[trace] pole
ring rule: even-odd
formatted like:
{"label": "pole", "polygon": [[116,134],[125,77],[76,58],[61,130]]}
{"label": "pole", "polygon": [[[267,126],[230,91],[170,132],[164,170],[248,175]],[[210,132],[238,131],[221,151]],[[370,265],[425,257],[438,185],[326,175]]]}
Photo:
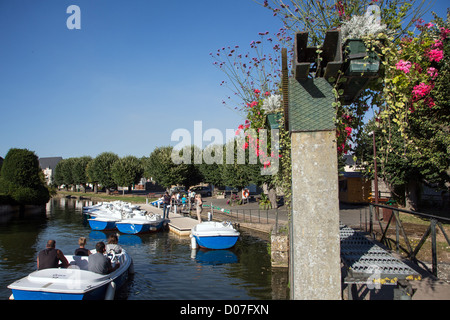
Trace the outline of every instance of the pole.
{"label": "pole", "polygon": [[378,204],[379,199],[378,196],[379,195],[378,188],[378,181],[377,168],[376,149],[375,136],[375,132],[374,130],[372,135],[373,137],[373,144],[374,162],[374,184],[375,192],[375,204]]}

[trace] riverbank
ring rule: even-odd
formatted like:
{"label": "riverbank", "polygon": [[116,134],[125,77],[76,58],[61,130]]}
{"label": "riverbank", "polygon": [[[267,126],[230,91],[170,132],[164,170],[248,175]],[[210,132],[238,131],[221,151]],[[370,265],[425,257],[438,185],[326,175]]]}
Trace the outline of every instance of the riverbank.
{"label": "riverbank", "polygon": [[149,202],[157,199],[157,197],[148,197],[148,192],[141,192],[129,194],[123,194],[125,195],[113,193],[108,195],[104,192],[100,192],[96,193],[92,192],[84,192],[86,193],[81,192],[63,191],[58,191],[54,197],[66,197],[75,198],[83,200],[102,201],[115,201],[120,200],[138,204],[145,204],[149,198],[149,201]]}

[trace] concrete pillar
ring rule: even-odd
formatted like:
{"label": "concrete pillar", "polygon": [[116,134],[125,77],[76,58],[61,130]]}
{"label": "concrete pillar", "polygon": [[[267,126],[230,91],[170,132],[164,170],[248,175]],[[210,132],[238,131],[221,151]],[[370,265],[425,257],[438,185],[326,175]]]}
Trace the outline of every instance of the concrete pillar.
{"label": "concrete pillar", "polygon": [[338,180],[338,169],[335,130],[321,131],[292,132],[291,139],[292,175],[292,207],[290,251],[290,264],[291,299],[318,299],[341,299],[341,283],[339,219]]}

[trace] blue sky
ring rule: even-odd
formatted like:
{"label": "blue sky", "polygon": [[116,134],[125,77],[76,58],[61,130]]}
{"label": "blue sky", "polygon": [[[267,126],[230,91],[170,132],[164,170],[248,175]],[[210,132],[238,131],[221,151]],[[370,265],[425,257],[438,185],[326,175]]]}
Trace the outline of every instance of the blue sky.
{"label": "blue sky", "polygon": [[[93,157],[104,151],[110,151],[120,155],[148,156],[157,146],[178,144],[170,141],[172,132],[181,127],[193,132],[194,121],[203,121],[203,131],[216,127],[225,134],[225,129],[236,129],[242,122],[241,116],[223,105],[222,100],[231,93],[218,84],[227,77],[214,67],[209,53],[222,47],[238,45],[247,49],[251,40],[257,40],[259,32],[275,32],[283,25],[270,11],[251,0],[195,0],[189,1],[117,0],[0,0],[0,156],[4,157],[11,147],[26,148],[36,152],[39,157],[61,156],[65,158],[89,155]],[[65,25],[69,15],[65,10],[73,3],[81,8],[81,30],[69,30]],[[436,1],[435,10],[444,16],[446,1]]]}

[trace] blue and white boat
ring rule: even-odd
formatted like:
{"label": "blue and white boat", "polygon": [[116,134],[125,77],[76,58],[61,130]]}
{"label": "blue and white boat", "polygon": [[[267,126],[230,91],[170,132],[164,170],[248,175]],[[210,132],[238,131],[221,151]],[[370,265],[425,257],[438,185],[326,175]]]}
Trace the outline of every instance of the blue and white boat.
{"label": "blue and white boat", "polygon": [[87,206],[83,207],[83,213],[91,217],[102,216],[110,216],[121,217],[122,215],[126,215],[130,214],[135,215],[142,215],[146,213],[146,211],[140,209],[138,205],[134,205],[128,202],[118,201],[111,202],[102,202],[91,206]]}
{"label": "blue and white boat", "polygon": [[190,237],[194,240],[198,246],[209,249],[229,249],[235,245],[240,235],[238,231],[234,229],[230,222],[220,222],[208,221],[197,224],[191,231]]}
{"label": "blue and white boat", "polygon": [[92,230],[106,231],[115,230],[116,228],[116,223],[122,220],[120,218],[104,216],[97,216],[97,217],[89,219],[88,220],[90,226]]}
{"label": "blue and white boat", "polygon": [[70,268],[53,268],[35,271],[23,278],[16,281],[7,287],[12,290],[11,299],[18,300],[110,300],[114,299],[115,291],[125,283],[129,273],[133,273],[132,259],[123,248],[122,252],[114,254],[111,260],[113,265],[119,261],[120,267],[108,275],[103,275],[88,271],[88,256],[66,256],[70,264]]}
{"label": "blue and white boat", "polygon": [[163,202],[162,198],[157,200],[156,200],[152,202],[151,201],[151,205],[156,206],[154,207],[158,207],[162,206]]}
{"label": "blue and white boat", "polygon": [[116,222],[116,226],[119,231],[123,233],[130,234],[137,234],[160,231],[166,222],[166,219],[163,219],[159,214],[154,214],[150,215],[141,216],[133,218],[126,219]]}

